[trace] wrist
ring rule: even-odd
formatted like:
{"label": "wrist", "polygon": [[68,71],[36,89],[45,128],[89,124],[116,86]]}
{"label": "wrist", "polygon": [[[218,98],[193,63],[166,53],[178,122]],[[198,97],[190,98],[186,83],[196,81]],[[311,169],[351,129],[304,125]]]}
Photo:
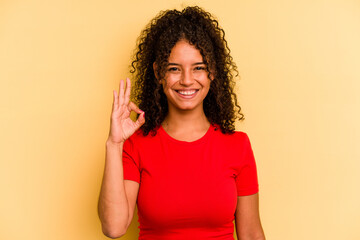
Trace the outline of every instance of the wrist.
{"label": "wrist", "polygon": [[110,139],[107,139],[106,143],[106,147],[122,147],[124,143],[123,141],[119,142],[115,142]]}

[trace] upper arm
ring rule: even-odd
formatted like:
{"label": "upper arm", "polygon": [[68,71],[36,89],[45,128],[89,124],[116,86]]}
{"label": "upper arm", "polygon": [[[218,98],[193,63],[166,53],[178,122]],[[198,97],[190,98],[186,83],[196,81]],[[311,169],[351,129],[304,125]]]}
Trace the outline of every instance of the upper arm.
{"label": "upper arm", "polygon": [[237,236],[239,240],[261,239],[265,239],[265,238],[261,224],[259,213],[259,200],[258,193],[252,195],[246,196],[238,196],[236,209],[235,216],[235,224]]}
{"label": "upper arm", "polygon": [[137,200],[138,193],[139,189],[139,183],[135,181],[131,180],[124,180],[124,185],[127,198],[128,202],[129,212],[129,218],[128,222],[127,227],[129,226],[133,218],[135,207]]}

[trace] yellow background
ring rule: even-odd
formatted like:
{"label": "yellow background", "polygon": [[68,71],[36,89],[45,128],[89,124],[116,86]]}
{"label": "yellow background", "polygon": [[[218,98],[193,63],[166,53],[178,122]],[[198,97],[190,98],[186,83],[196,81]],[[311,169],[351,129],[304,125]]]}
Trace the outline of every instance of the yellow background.
{"label": "yellow background", "polygon": [[[0,150],[0,239],[73,240],[107,239],[102,235],[96,209],[104,163],[105,143],[108,131],[113,89],[117,88],[118,80],[129,76],[128,67],[137,36],[150,19],[163,9],[176,8],[197,3],[215,15],[224,29],[241,77],[236,89],[247,120],[236,127],[249,134],[257,160],[260,185],[261,215],[264,229],[268,240],[317,240],[360,239],[360,173],[360,4],[359,0],[251,1],[240,0],[226,1],[167,1],[163,0],[141,1],[96,1],[0,0],[0,7]],[[137,239],[137,224],[135,219],[124,239]]]}

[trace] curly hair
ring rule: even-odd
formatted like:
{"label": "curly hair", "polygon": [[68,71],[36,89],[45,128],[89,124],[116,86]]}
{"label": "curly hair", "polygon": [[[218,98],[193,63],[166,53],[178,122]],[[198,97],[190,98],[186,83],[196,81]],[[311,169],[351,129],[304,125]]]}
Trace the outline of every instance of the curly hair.
{"label": "curly hair", "polygon": [[180,40],[186,40],[197,49],[200,51],[207,68],[209,79],[211,71],[213,80],[211,82],[209,91],[203,102],[203,106],[204,112],[209,122],[213,125],[218,125],[223,133],[233,133],[235,129],[235,123],[236,119],[243,120],[244,116],[241,112],[241,108],[237,102],[237,98],[233,91],[234,85],[234,74],[238,75],[237,68],[230,54],[230,50],[225,39],[225,33],[223,29],[219,27],[218,21],[209,13],[196,6],[194,7],[187,7],[181,11],[175,10],[169,10],[160,12],[145,28],[138,39],[137,46],[131,65],[131,71],[135,76],[135,87],[133,93],[133,97],[139,108],[146,112],[146,120],[144,124],[141,128],[145,136],[151,132],[155,135],[158,128],[165,118],[168,112],[168,104],[160,82],[155,76],[153,65],[154,61],[156,64],[156,74],[160,80],[165,76],[165,73],[171,51],[175,44]]}

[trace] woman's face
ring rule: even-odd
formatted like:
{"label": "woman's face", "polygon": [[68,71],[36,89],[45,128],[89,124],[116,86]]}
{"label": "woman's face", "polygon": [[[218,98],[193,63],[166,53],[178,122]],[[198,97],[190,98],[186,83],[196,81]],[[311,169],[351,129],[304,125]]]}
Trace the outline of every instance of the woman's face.
{"label": "woman's face", "polygon": [[171,51],[168,61],[168,64],[164,78],[161,82],[163,89],[168,101],[169,111],[176,110],[188,110],[203,111],[203,101],[208,93],[210,86],[210,81],[203,58],[199,50],[185,40],[179,40]]}

